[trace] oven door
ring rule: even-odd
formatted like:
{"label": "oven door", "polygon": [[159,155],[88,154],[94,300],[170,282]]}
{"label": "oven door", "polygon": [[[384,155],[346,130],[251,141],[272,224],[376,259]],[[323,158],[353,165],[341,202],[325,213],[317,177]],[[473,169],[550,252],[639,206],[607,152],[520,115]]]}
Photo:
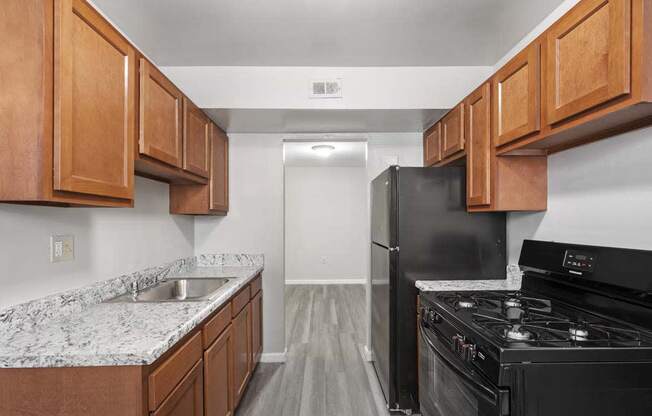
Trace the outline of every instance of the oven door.
{"label": "oven door", "polygon": [[499,388],[472,369],[455,353],[451,350],[450,343],[446,342],[434,329],[425,328],[420,322],[419,333],[419,397],[422,416],[509,416],[509,390]]}

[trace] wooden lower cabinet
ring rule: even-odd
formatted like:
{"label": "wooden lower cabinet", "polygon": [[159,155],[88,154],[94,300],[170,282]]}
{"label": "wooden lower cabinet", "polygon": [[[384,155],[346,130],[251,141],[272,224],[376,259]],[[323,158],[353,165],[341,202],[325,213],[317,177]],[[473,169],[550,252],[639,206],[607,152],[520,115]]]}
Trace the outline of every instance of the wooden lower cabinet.
{"label": "wooden lower cabinet", "polygon": [[262,291],[261,291],[254,295],[251,301],[251,319],[252,323],[251,340],[251,346],[252,356],[251,365],[253,370],[259,361],[262,353],[262,336],[263,332],[262,321],[262,305],[263,300]]}
{"label": "wooden lower cabinet", "polygon": [[201,359],[190,371],[156,411],[152,412],[152,416],[202,416],[204,413],[204,390],[203,363]]}
{"label": "wooden lower cabinet", "polygon": [[[146,366],[65,367],[57,368],[0,368],[0,415],[86,416],[91,415],[122,416],[232,416],[246,390],[262,348],[262,284],[260,274],[248,285],[156,361]],[[239,312],[232,317],[231,312],[234,305]]]}
{"label": "wooden lower cabinet", "polygon": [[238,405],[243,395],[250,377],[252,369],[251,338],[251,328],[252,324],[251,315],[251,304],[247,304],[235,317],[232,322],[233,340],[233,350],[232,354],[233,372],[234,407]]}
{"label": "wooden lower cabinet", "polygon": [[233,384],[233,370],[231,357],[233,353],[233,341],[231,327],[229,326],[222,334],[204,353],[204,402],[205,416],[229,416],[233,414],[233,394],[232,390]]}

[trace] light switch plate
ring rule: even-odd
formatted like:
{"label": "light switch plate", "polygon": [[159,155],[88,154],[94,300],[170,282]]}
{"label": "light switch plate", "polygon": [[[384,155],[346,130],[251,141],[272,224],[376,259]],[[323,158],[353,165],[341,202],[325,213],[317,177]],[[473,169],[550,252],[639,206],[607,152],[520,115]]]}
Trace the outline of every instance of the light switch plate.
{"label": "light switch plate", "polygon": [[50,239],[50,261],[53,263],[61,262],[65,262],[74,260],[74,235],[52,235]]}

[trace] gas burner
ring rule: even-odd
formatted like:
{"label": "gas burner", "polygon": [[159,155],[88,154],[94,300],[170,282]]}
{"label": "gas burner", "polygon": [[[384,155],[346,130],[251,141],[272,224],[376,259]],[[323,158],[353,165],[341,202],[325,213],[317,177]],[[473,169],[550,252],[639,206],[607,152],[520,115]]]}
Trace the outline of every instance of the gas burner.
{"label": "gas burner", "polygon": [[514,297],[510,298],[507,298],[503,303],[505,307],[512,308],[520,308],[522,305],[521,299]]}
{"label": "gas burner", "polygon": [[578,341],[584,341],[588,340],[589,334],[589,333],[588,329],[580,327],[573,327],[572,325],[569,329],[569,335],[571,340]]}
{"label": "gas burner", "polygon": [[457,302],[457,306],[464,309],[473,308],[477,305],[476,304],[472,299],[461,299]]}
{"label": "gas burner", "polygon": [[507,339],[518,341],[528,341],[533,339],[534,335],[530,332],[524,329],[519,325],[513,325],[505,331],[505,335]]}

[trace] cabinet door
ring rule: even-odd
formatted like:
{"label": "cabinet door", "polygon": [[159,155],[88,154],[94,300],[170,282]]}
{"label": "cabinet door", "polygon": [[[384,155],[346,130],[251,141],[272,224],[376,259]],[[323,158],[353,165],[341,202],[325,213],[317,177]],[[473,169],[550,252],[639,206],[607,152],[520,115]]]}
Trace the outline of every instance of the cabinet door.
{"label": "cabinet door", "polygon": [[135,49],[93,9],[82,0],[57,0],[55,4],[55,78],[54,159],[54,190],[118,198],[129,199],[133,197],[135,115],[135,84],[136,68]]}
{"label": "cabinet door", "polygon": [[490,122],[491,115],[490,110],[490,84],[486,83],[466,98],[465,125],[467,155],[467,202],[468,206],[489,205],[491,194],[491,151],[492,153]]}
{"label": "cabinet door", "polygon": [[237,407],[244,392],[250,377],[251,365],[251,304],[247,304],[232,321],[233,351],[232,357],[233,367],[233,389],[234,395],[233,399],[234,408]]}
{"label": "cabinet door", "polygon": [[228,137],[220,128],[213,124],[211,124],[212,137],[211,148],[210,190],[210,210],[228,212],[228,197],[229,193],[228,184]]}
{"label": "cabinet door", "polygon": [[517,55],[494,75],[494,122],[496,134],[495,146],[500,146],[540,130],[540,46],[536,41]]}
{"label": "cabinet door", "polygon": [[188,171],[203,177],[209,178],[209,162],[210,122],[206,115],[188,99],[184,97],[184,125],[183,129],[184,143],[183,168]]}
{"label": "cabinet door", "polygon": [[582,2],[550,28],[547,35],[547,98],[548,120],[551,124],[572,116],[630,91],[631,33],[631,0],[587,0]]}
{"label": "cabinet door", "polygon": [[233,347],[231,327],[228,327],[222,334],[204,353],[204,398],[205,416],[229,416],[233,414],[232,383],[233,374],[231,358]]}
{"label": "cabinet door", "polygon": [[443,118],[441,122],[441,139],[442,159],[450,156],[464,150],[464,104],[460,103]]}
{"label": "cabinet door", "polygon": [[441,123],[437,123],[427,131],[424,140],[424,166],[431,166],[441,160],[440,136],[441,136]]}
{"label": "cabinet door", "polygon": [[204,409],[203,402],[203,364],[201,359],[184,378],[175,389],[165,400],[156,411],[152,412],[152,416],[203,416]]}
{"label": "cabinet door", "polygon": [[160,71],[145,59],[140,58],[140,69],[139,148],[140,153],[176,167],[182,167],[183,142],[182,137],[182,110],[183,95]]}
{"label": "cabinet door", "polygon": [[262,343],[262,303],[263,298],[262,295],[262,290],[255,295],[251,301],[252,328],[251,343],[252,358],[251,362],[252,370],[256,365],[259,362],[262,351],[263,344]]}

